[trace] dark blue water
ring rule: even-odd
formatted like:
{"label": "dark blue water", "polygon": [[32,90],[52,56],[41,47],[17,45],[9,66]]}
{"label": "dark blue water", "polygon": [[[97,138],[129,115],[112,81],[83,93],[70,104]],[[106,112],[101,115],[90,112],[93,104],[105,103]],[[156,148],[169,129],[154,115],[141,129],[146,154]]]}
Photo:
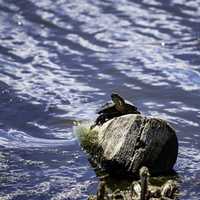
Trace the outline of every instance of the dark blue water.
{"label": "dark blue water", "polygon": [[200,0],[145,0],[141,1],[121,0],[56,0],[0,0],[0,146],[0,198],[7,200],[41,200],[48,199],[52,200],[79,199],[86,199],[88,194],[96,192],[98,180],[85,155],[80,148],[73,131],[73,120],[90,119],[95,118],[95,110],[103,103],[109,99],[109,94],[113,91],[118,92],[136,105],[144,114],[163,118],[169,121],[176,129],[180,146],[178,160],[175,168],[181,179],[180,191],[182,200],[200,200],[200,194],[200,83],[200,10]]}

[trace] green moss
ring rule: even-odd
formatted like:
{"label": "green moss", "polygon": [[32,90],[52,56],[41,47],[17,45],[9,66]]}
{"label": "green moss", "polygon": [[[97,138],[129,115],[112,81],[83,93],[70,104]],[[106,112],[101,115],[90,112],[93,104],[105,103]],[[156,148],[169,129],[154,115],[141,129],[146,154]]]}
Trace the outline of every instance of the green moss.
{"label": "green moss", "polygon": [[98,130],[97,128],[91,129],[90,130],[91,123],[89,122],[82,122],[81,124],[75,127],[74,126],[74,131],[76,135],[80,142],[80,145],[87,151],[91,152],[91,151],[93,148],[98,146]]}

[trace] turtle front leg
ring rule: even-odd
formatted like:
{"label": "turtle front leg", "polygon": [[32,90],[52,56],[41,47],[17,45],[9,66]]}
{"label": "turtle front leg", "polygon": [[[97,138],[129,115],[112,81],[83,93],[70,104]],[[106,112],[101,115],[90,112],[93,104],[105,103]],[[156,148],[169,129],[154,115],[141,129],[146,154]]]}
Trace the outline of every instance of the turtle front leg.
{"label": "turtle front leg", "polygon": [[95,120],[96,125],[101,125],[106,122],[107,116],[106,114],[101,114],[101,115],[97,117],[96,122]]}
{"label": "turtle front leg", "polygon": [[91,126],[90,129],[94,128],[96,125],[100,125],[101,126],[102,125],[107,121],[114,118],[115,117],[121,116],[122,114],[118,112],[113,112],[111,113],[104,113],[98,116],[96,120],[95,121],[94,125]]}
{"label": "turtle front leg", "polygon": [[106,122],[107,116],[106,114],[102,114],[100,115],[99,115],[95,121],[95,123],[89,128],[92,129],[96,126],[99,125],[101,125]]}
{"label": "turtle front leg", "polygon": [[104,113],[98,116],[95,122],[96,125],[101,125],[105,123],[107,121],[114,118],[115,117],[121,116],[122,115],[118,112],[113,112],[111,113]]}

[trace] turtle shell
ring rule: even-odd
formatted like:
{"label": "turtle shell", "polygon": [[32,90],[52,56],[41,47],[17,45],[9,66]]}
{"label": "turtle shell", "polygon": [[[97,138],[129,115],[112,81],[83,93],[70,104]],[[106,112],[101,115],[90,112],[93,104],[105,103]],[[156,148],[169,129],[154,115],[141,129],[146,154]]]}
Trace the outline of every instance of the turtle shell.
{"label": "turtle shell", "polygon": [[124,106],[125,108],[126,109],[122,112],[124,113],[122,113],[116,109],[115,105],[116,104],[111,101],[110,101],[105,104],[98,110],[97,111],[98,114],[110,113],[114,113],[129,114],[140,114],[140,113],[137,109],[137,107],[132,104],[128,102],[126,102]]}
{"label": "turtle shell", "polygon": [[97,110],[97,114],[108,113],[112,113],[117,111],[117,109],[115,107],[115,103],[114,103],[111,101],[108,102],[102,106],[101,107],[101,108]]}
{"label": "turtle shell", "polygon": [[132,104],[126,103],[125,104],[125,109],[123,113],[124,114],[140,114],[140,113],[137,109],[137,107]]}

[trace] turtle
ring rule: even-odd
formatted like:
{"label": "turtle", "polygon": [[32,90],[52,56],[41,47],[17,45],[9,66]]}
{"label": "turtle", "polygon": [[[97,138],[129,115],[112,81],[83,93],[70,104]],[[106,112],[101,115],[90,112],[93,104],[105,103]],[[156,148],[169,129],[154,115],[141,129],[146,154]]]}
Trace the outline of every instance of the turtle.
{"label": "turtle", "polygon": [[108,120],[113,119],[111,118],[117,117],[128,114],[141,114],[137,109],[137,107],[130,103],[127,103],[120,95],[116,93],[112,93],[111,96],[112,101],[107,103],[100,108],[101,109],[97,111],[97,115],[98,113],[99,115],[96,120],[94,125],[92,127],[96,126],[97,125],[101,125]]}

